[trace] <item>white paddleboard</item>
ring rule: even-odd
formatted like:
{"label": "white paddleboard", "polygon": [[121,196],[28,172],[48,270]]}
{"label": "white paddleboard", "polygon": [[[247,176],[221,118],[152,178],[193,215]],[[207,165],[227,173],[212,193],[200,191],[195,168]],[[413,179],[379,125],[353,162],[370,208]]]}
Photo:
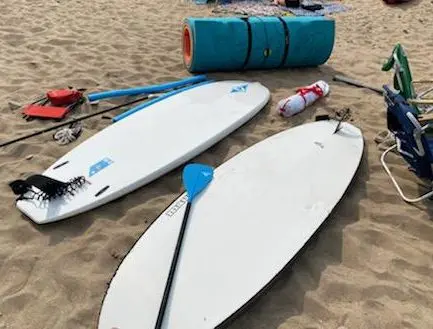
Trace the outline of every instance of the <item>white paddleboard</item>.
{"label": "white paddleboard", "polygon": [[[364,143],[361,131],[349,123],[341,123],[341,130],[334,134],[337,121],[319,121],[292,128],[261,141],[230,159],[215,170],[213,182],[194,200],[189,218],[167,307],[162,328],[169,329],[213,329],[230,317],[264,288],[299,251],[324,221],[342,197],[357,170],[362,156]],[[103,302],[99,318],[98,329],[154,329],[166,281],[187,201],[184,193],[150,226],[123,260],[111,282]]]}
{"label": "white paddleboard", "polygon": [[60,220],[79,214],[118,198],[152,181],[201,153],[248,121],[264,107],[270,98],[270,91],[258,82],[250,83],[243,81],[219,81],[196,87],[162,100],[111,125],[77,146],[50,166],[42,175],[63,181],[67,181],[77,176],[84,176],[88,182],[78,189],[73,196],[67,195],[49,201],[31,200],[18,200],[17,207],[37,224],[42,224]]}

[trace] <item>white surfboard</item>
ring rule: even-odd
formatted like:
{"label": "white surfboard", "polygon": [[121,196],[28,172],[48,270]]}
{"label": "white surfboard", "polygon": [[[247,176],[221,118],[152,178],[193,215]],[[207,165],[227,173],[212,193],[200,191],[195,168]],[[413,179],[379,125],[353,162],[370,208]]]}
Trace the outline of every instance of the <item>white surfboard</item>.
{"label": "white surfboard", "polygon": [[[338,122],[332,120],[309,123],[284,131],[254,145],[225,162],[215,170],[212,182],[193,202],[162,328],[167,329],[213,329],[229,318],[267,285],[298,252],[324,221],[342,197],[357,170],[363,151],[363,139],[361,131],[349,123],[342,123],[341,130],[333,134]],[[184,193],[150,226],[123,260],[112,280],[103,301],[99,318],[98,329],[153,329],[155,324],[187,200]]]}
{"label": "white surfboard", "polygon": [[53,222],[79,214],[118,198],[154,180],[199,154],[247,122],[265,106],[271,96],[269,90],[258,82],[250,83],[243,81],[219,81],[199,86],[167,98],[127,117],[109,126],[77,146],[50,166],[43,175],[62,181],[67,181],[77,176],[84,176],[88,182],[78,189],[73,196],[67,195],[49,201],[31,200],[19,200],[16,207],[38,224]]}

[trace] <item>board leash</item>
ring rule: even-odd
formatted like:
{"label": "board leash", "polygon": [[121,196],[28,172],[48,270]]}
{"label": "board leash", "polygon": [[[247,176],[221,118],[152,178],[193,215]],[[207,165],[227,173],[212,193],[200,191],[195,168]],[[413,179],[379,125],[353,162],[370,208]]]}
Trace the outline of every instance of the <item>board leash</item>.
{"label": "board leash", "polygon": [[336,114],[336,118],[339,115],[341,115],[340,120],[339,118],[338,122],[337,126],[333,134],[337,133],[340,129],[341,123],[346,120],[350,118],[351,114],[350,112],[350,108],[346,108],[344,111],[343,109],[344,113],[342,114],[337,112]]}

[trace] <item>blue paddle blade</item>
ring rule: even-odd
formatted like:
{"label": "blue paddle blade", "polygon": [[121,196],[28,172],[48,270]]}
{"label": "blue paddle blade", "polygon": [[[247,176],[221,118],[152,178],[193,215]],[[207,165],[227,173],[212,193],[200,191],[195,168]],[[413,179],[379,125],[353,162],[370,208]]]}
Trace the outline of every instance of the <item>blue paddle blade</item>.
{"label": "blue paddle blade", "polygon": [[212,181],[214,169],[210,166],[201,164],[194,164],[196,163],[186,165],[183,171],[183,184],[187,192],[188,197],[188,201],[191,202],[199,193],[205,189],[208,184]]}

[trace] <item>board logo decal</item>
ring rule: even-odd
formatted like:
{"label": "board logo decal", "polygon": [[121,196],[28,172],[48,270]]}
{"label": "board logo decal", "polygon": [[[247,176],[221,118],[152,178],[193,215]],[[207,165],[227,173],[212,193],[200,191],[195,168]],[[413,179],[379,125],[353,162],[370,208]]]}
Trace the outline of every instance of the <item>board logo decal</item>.
{"label": "board logo decal", "polygon": [[249,84],[242,84],[244,85],[240,85],[232,88],[231,93],[246,92],[248,85]]}
{"label": "board logo decal", "polygon": [[313,143],[319,146],[319,147],[323,149],[324,147],[323,143],[316,141]]}
{"label": "board logo decal", "polygon": [[187,203],[188,198],[186,194],[184,197],[183,197],[171,207],[166,211],[166,215],[170,217],[174,215],[181,207],[182,206],[186,203]]}
{"label": "board logo decal", "polygon": [[114,161],[106,157],[101,160],[93,165],[89,168],[89,177],[91,177],[100,171],[104,169],[114,162]]}

